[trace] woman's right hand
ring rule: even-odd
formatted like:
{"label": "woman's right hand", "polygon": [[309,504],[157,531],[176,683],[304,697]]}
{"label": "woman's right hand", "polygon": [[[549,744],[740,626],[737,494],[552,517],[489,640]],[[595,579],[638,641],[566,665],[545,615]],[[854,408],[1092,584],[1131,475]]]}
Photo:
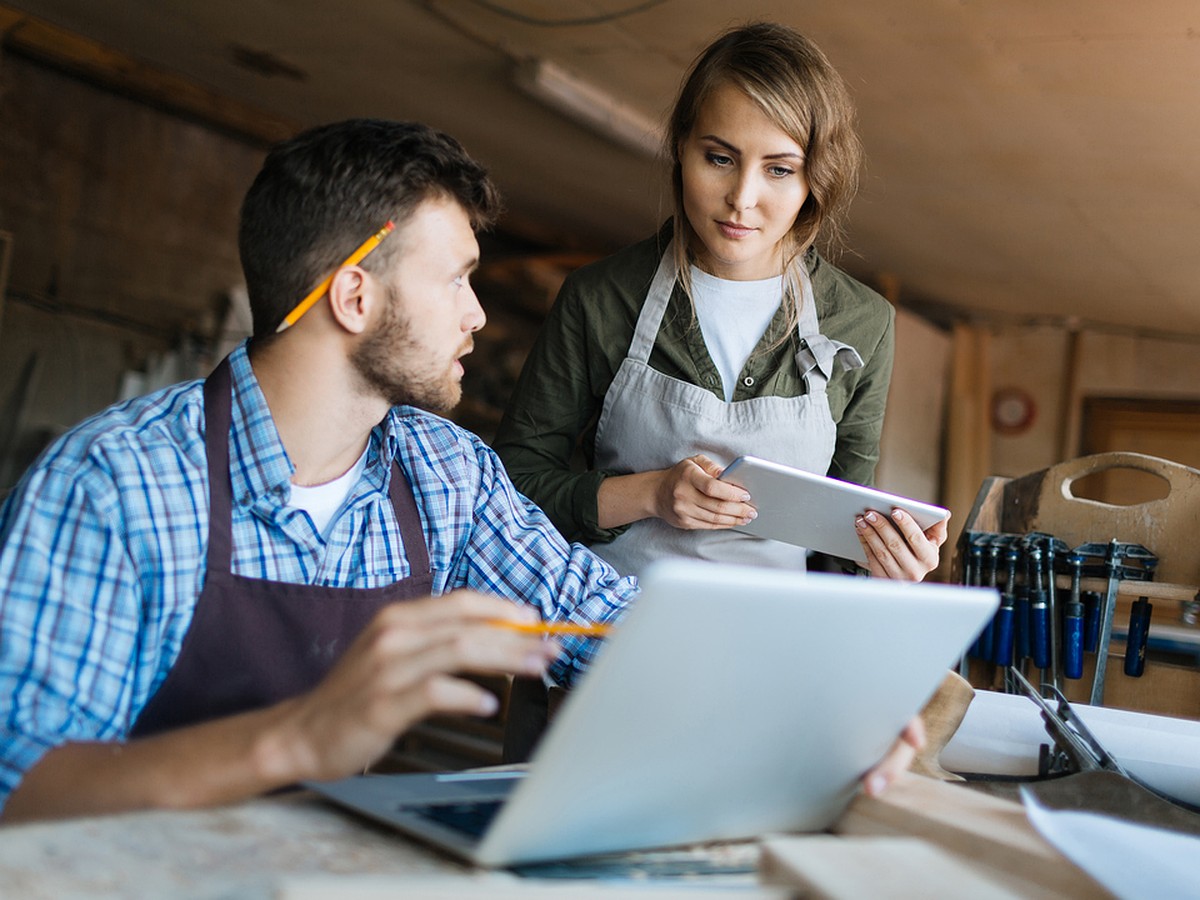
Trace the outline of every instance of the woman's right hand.
{"label": "woman's right hand", "polygon": [[681,460],[669,469],[659,470],[653,498],[654,515],[676,528],[691,530],[711,530],[724,529],[747,524],[757,516],[749,495],[744,488],[718,479],[724,470],[702,454]]}
{"label": "woman's right hand", "polygon": [[689,530],[717,530],[748,524],[757,514],[745,489],[719,480],[722,469],[704,455],[697,455],[681,460],[670,468],[607,477],[601,484],[597,498],[598,523],[601,528],[614,528],[647,518],[658,518],[677,528]]}

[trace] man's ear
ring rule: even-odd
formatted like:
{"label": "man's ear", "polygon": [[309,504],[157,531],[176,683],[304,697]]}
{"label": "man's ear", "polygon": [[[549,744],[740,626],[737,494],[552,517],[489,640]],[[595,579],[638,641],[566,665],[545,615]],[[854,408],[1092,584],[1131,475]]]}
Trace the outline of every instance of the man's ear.
{"label": "man's ear", "polygon": [[366,330],[368,313],[372,304],[372,295],[379,292],[379,285],[364,270],[357,266],[344,266],[335,272],[328,290],[328,303],[333,318],[342,328],[353,334],[361,334]]}

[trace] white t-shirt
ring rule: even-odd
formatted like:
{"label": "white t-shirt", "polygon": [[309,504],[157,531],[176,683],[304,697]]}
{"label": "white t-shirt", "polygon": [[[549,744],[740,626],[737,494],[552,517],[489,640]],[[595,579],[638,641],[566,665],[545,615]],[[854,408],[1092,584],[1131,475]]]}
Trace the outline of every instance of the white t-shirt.
{"label": "white t-shirt", "polygon": [[367,457],[367,448],[363,452],[357,461],[347,472],[331,481],[316,486],[303,486],[292,484],[288,506],[303,510],[308,513],[322,538],[328,538],[327,530],[335,514],[345,501],[365,469]]}
{"label": "white t-shirt", "polygon": [[690,270],[692,285],[692,297],[704,341],[722,379],[725,401],[731,402],[738,378],[747,360],[769,325],[780,305],[783,295],[783,275],[752,281],[736,281],[719,278],[692,266]]}

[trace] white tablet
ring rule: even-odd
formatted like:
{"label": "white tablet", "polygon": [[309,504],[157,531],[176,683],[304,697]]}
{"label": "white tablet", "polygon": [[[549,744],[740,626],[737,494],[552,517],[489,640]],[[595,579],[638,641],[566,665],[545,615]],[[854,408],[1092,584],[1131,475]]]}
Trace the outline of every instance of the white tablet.
{"label": "white tablet", "polygon": [[724,470],[721,479],[747,489],[758,515],[754,521],[735,530],[808,548],[865,565],[867,561],[854,524],[857,515],[871,509],[886,514],[896,507],[906,510],[924,530],[949,517],[950,511],[937,506],[750,456],[740,456]]}

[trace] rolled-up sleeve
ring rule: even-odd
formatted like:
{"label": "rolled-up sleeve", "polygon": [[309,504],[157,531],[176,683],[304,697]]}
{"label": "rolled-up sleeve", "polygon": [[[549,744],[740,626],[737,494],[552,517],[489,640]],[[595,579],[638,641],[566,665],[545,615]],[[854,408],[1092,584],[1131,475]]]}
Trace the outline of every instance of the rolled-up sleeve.
{"label": "rolled-up sleeve", "polygon": [[[479,480],[470,535],[455,564],[455,584],[503,596],[536,607],[544,620],[581,624],[618,622],[638,590],[636,579],[623,576],[581,544],[565,541],[540,509],[516,490],[494,452],[480,441],[474,445]],[[586,668],[597,650],[597,640],[567,636],[560,641],[563,652],[549,673],[559,683],[569,685]]]}
{"label": "rolled-up sleeve", "polygon": [[23,777],[50,749],[72,740],[107,740],[125,733],[128,723],[140,623],[137,580],[120,535],[92,474],[48,465],[32,471],[9,498],[0,517],[0,698],[4,711],[0,732],[0,808]]}

